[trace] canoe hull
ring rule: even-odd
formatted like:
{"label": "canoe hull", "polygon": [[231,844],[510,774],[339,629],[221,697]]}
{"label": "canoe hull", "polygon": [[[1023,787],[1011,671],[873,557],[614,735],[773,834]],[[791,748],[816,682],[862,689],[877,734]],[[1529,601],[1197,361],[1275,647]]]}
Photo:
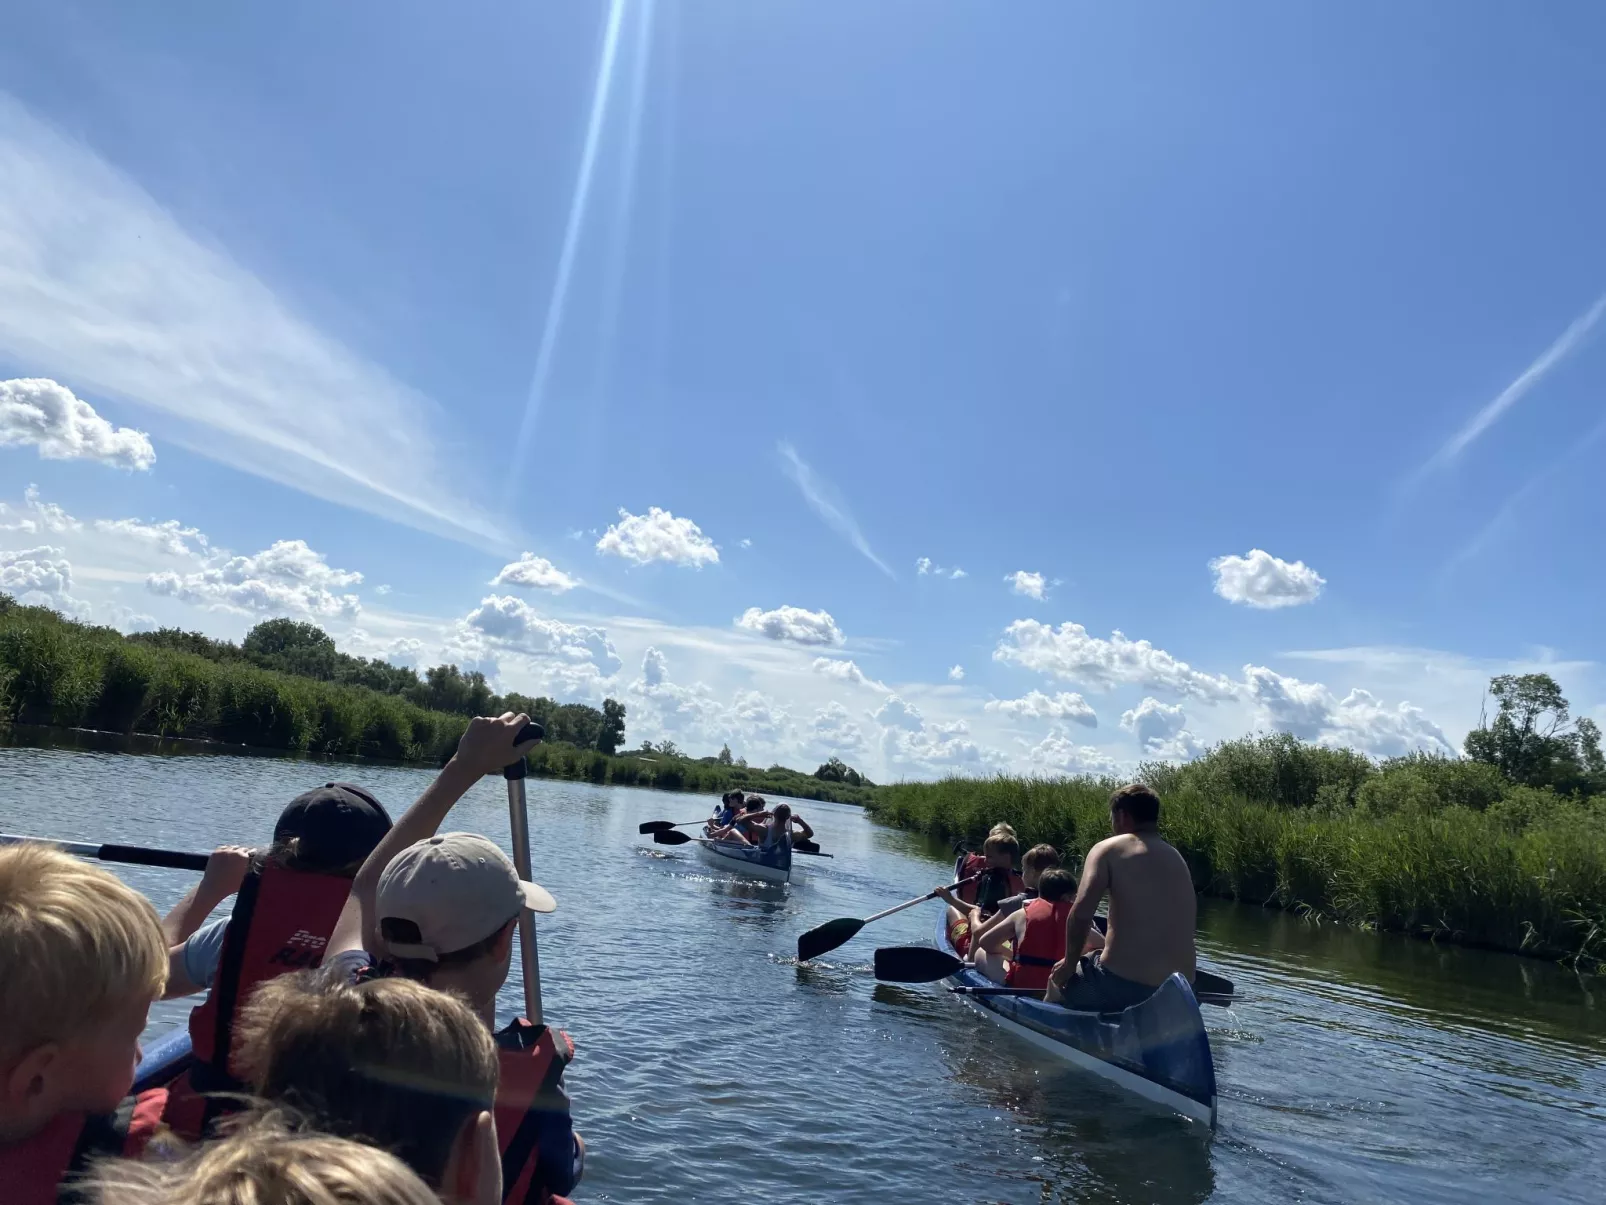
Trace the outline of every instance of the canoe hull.
{"label": "canoe hull", "polygon": [[788,848],[769,850],[727,842],[716,842],[696,837],[704,861],[718,868],[769,882],[789,883],[791,869],[792,851]]}
{"label": "canoe hull", "polygon": [[[1146,1001],[1121,1013],[1101,1014],[1072,1011],[1028,997],[1002,996],[963,996],[965,1002],[1014,1035],[1062,1061],[1098,1075],[1142,1099],[1214,1129],[1217,1118],[1217,1098],[1214,1068],[1205,1027],[1194,994],[1184,978],[1175,974]],[[949,978],[953,985],[977,987],[993,986],[985,977],[968,969]],[[937,948],[955,953],[947,938],[945,917],[938,917]]]}

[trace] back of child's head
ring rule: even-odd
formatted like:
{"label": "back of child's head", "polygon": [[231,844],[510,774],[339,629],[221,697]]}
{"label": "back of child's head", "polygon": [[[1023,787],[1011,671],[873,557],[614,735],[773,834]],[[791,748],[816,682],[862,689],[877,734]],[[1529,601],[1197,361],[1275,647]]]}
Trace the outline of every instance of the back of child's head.
{"label": "back of child's head", "polygon": [[743,805],[745,812],[756,812],[764,810],[766,802],[761,796],[745,796]]}
{"label": "back of child's head", "polygon": [[1017,837],[1016,831],[1011,825],[1006,822],[999,822],[993,826],[988,835],[994,835],[1005,836],[1013,838]]}
{"label": "back of child's head", "polygon": [[1059,867],[1061,863],[1060,855],[1054,847],[1045,843],[1033,846],[1025,854],[1022,861],[1023,872],[1043,873],[1049,869]]}
{"label": "back of child's head", "polygon": [[354,986],[312,970],[279,977],[261,986],[244,1008],[239,1024],[242,1063],[254,1093],[271,1103],[291,1108],[330,1133],[373,1143],[395,1153],[429,1183],[439,1188],[456,1142],[468,1123],[493,1107],[498,1080],[498,1061],[493,1037],[472,1009],[460,998],[406,979],[379,979]]}
{"label": "back of child's head", "polygon": [[119,1159],[99,1163],[87,1182],[89,1199],[97,1205],[441,1205],[435,1193],[397,1157],[371,1145],[318,1133],[298,1132],[277,1118],[260,1118],[221,1139],[197,1148],[179,1162],[148,1163]]}
{"label": "back of child's head", "polygon": [[[109,872],[89,865],[57,849],[38,845],[0,847],[0,996],[0,1069],[11,1067],[18,1058],[44,1044],[98,1036],[112,1020],[140,1013],[163,994],[169,963],[168,948],[157,913],[148,900]],[[131,1080],[141,1021],[128,1037],[127,1073]],[[127,1083],[103,1107],[111,1107],[127,1088]]]}
{"label": "back of child's head", "polygon": [[1013,832],[1001,833],[995,829],[986,839],[983,846],[983,852],[987,857],[1000,860],[1006,857],[1012,865],[1019,854],[1019,843]]}
{"label": "back of child's head", "polygon": [[1077,879],[1069,872],[1060,868],[1053,868],[1045,871],[1039,879],[1038,890],[1041,899],[1051,902],[1059,900],[1073,894],[1077,887]]}

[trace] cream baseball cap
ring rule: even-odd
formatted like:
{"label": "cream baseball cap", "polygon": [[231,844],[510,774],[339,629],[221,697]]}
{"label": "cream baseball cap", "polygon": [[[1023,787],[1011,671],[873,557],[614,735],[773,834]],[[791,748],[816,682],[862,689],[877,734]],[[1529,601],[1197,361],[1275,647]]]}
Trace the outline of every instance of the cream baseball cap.
{"label": "cream baseball cap", "polygon": [[556,911],[556,901],[542,886],[520,880],[512,862],[495,843],[477,834],[459,832],[434,835],[405,849],[388,864],[377,883],[377,910],[381,931],[417,928],[417,940],[397,941],[386,935],[385,943],[390,956],[435,961],[484,940],[516,916],[523,906],[541,914]]}

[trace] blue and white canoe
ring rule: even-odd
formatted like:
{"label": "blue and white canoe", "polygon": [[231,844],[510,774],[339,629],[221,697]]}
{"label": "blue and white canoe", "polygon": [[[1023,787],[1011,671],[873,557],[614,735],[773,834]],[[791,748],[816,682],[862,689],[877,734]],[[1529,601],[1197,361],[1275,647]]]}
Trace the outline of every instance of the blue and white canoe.
{"label": "blue and white canoe", "polygon": [[151,1088],[164,1086],[188,1069],[193,1061],[192,1041],[188,1026],[181,1024],[148,1043],[142,1043],[141,1058],[136,1069],[132,1092],[136,1094]]}
{"label": "blue and white canoe", "polygon": [[[1217,1117],[1217,1091],[1213,1061],[1199,1005],[1185,977],[1175,973],[1145,1001],[1118,1013],[1104,1014],[1074,1011],[1030,997],[999,995],[961,995],[962,999],[1010,1032],[1051,1055],[1104,1078],[1139,1097],[1215,1129]],[[948,979],[955,986],[991,987],[993,982],[973,970],[962,970]],[[957,956],[949,941],[945,914],[938,917],[936,941],[939,950]]]}
{"label": "blue and white canoe", "polygon": [[738,842],[716,841],[703,837],[696,837],[704,860],[715,867],[770,882],[788,883],[791,871],[792,851],[789,845],[771,848],[748,845]]}

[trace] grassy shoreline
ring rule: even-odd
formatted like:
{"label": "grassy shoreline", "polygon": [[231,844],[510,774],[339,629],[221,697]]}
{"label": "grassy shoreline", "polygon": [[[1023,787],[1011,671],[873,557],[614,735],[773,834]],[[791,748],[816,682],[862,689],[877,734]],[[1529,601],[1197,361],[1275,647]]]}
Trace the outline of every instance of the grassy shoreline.
{"label": "grassy shoreline", "polygon": [[[1511,808],[1422,805],[1387,812],[1329,800],[1325,806],[1303,806],[1212,788],[1209,761],[1220,749],[1188,767],[1145,767],[1163,798],[1162,831],[1186,857],[1200,892],[1342,923],[1565,962],[1581,968],[1601,969],[1606,953],[1606,814],[1589,803],[1557,798],[1536,815],[1514,816]],[[1109,832],[1107,798],[1115,782],[1091,778],[1051,780],[1005,777],[891,785],[878,790],[868,809],[876,821],[950,840],[978,842],[995,821],[1011,822],[1026,845],[1044,840],[1079,857]],[[1452,773],[1465,762],[1404,759],[1407,770],[1435,763]],[[1398,769],[1385,764],[1367,776],[1381,778]],[[1222,746],[1240,751],[1254,741]]]}

